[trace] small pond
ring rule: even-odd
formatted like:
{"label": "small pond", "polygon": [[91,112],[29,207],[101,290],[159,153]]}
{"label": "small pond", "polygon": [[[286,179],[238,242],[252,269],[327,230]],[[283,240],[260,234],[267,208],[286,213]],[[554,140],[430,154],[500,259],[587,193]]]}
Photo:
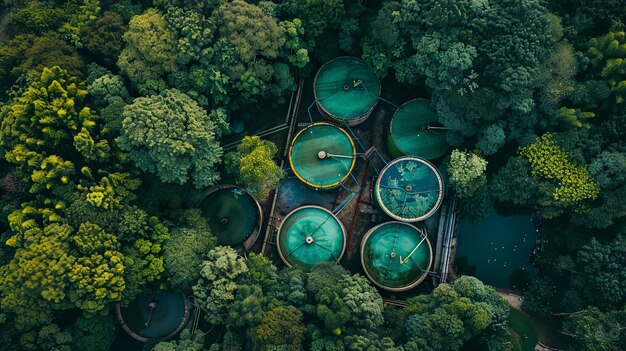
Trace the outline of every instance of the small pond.
{"label": "small pond", "polygon": [[536,270],[530,263],[531,254],[536,245],[536,220],[534,216],[526,215],[500,216],[494,211],[480,223],[473,223],[467,220],[461,220],[459,224],[456,257],[456,262],[467,260],[466,269],[475,270],[474,275],[485,283],[500,288],[512,288],[511,281],[511,274],[517,270],[517,276],[521,272],[528,272],[527,278],[533,279],[536,275]]}

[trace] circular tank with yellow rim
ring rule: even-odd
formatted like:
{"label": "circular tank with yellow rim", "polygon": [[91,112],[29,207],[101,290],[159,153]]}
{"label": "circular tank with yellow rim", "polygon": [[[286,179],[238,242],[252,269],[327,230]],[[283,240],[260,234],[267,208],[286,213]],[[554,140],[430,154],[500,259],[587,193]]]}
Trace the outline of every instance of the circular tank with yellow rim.
{"label": "circular tank with yellow rim", "polygon": [[356,162],[356,149],[353,140],[345,130],[327,122],[320,122],[309,125],[297,133],[292,142],[289,151],[289,165],[298,179],[307,185],[315,189],[332,189],[338,187],[350,174]]}
{"label": "circular tank with yellow rim", "polygon": [[396,220],[406,222],[415,222],[424,220],[435,213],[443,201],[444,187],[442,176],[435,166],[425,159],[412,156],[405,156],[394,160],[387,164],[380,173],[374,186],[374,197],[381,208],[387,215]]}
{"label": "circular tank with yellow rim", "polygon": [[432,248],[425,232],[407,223],[399,222],[388,222],[376,226],[368,231],[363,238],[361,244],[361,263],[366,274],[371,281],[378,286],[389,291],[403,291],[411,289],[421,283],[426,277],[432,263]]}
{"label": "circular tank with yellow rim", "polygon": [[314,80],[314,93],[318,109],[325,115],[337,121],[353,126],[365,121],[376,105],[381,91],[381,83],[364,61],[358,58],[344,56],[332,60],[323,65],[318,71]]}
{"label": "circular tank with yellow rim", "polygon": [[291,211],[283,220],[277,233],[277,246],[280,257],[288,267],[297,266],[306,271],[310,270],[314,265],[324,262],[338,262],[343,255],[345,249],[346,233],[343,224],[327,209],[317,206],[304,206]]}

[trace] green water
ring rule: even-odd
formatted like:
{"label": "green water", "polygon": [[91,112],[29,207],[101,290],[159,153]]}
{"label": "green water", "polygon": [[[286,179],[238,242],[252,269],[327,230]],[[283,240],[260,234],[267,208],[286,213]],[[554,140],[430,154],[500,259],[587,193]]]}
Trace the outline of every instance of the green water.
{"label": "green water", "polygon": [[399,157],[403,155],[409,155],[418,156],[429,159],[435,159],[441,157],[448,151],[449,147],[446,141],[445,130],[433,129],[426,129],[429,127],[438,127],[442,125],[438,122],[437,114],[429,107],[430,101],[422,99],[416,99],[403,104],[393,117],[390,127],[390,132],[388,136],[388,149],[393,157]]}
{"label": "green water", "polygon": [[425,275],[429,268],[432,253],[429,241],[422,233],[412,226],[404,223],[396,222],[389,222],[375,228],[364,239],[362,246],[362,261],[363,267],[369,277],[378,285],[384,288],[399,289],[410,287],[419,281],[421,277]]}
{"label": "green water", "polygon": [[345,245],[345,232],[343,227],[333,214],[327,210],[315,207],[306,207],[295,210],[285,218],[279,232],[278,241],[278,247],[283,259],[293,266],[297,266],[308,271],[316,264],[324,262],[335,262],[339,261],[343,253]]}
{"label": "green water", "polygon": [[[293,141],[289,156],[292,169],[306,184],[315,187],[335,187],[348,176],[355,161],[355,155],[356,151],[351,139],[343,130],[332,125],[326,124],[316,124],[308,127],[300,132]],[[321,151],[334,156],[327,156],[321,159],[317,155]]]}
{"label": "green water", "polygon": [[456,258],[466,256],[470,264],[476,267],[476,277],[480,279],[485,283],[496,287],[505,288],[511,288],[510,279],[511,273],[517,268],[528,272],[532,279],[536,274],[536,269],[530,264],[529,255],[535,246],[536,236],[536,230],[533,217],[520,215],[510,216],[501,216],[493,212],[482,223],[476,224],[463,219],[459,224]]}
{"label": "green water", "polygon": [[314,88],[316,98],[319,104],[329,113],[337,118],[348,119],[353,119],[361,116],[369,112],[377,102],[381,86],[380,82],[363,61],[357,58],[351,57],[340,57],[327,63],[319,70],[315,79]]}
{"label": "green water", "polygon": [[[165,293],[157,296],[142,296],[138,298],[126,307],[121,310],[124,321],[127,326],[138,335],[151,339],[156,339],[164,337],[176,330],[183,320],[185,308],[184,298],[181,294],[175,293]],[[150,309],[148,305],[153,301],[158,301],[157,305],[152,314],[149,325],[146,328],[145,324],[150,314]]]}
{"label": "green water", "polygon": [[375,196],[384,212],[396,220],[407,221],[421,221],[433,214],[439,206],[443,198],[443,181],[437,169],[427,161],[413,157],[403,157],[390,162],[381,173],[376,183],[375,190]]}
{"label": "green water", "polygon": [[260,214],[255,201],[249,194],[242,189],[237,187],[229,187],[215,191],[202,200],[199,206],[211,229],[212,233],[218,237],[219,244],[224,245],[237,246],[243,244],[246,239],[257,229]]}

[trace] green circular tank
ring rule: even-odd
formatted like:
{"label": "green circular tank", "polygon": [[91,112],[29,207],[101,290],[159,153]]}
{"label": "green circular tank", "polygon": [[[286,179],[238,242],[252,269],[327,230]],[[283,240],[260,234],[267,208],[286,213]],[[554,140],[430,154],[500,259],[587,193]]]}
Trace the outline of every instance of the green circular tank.
{"label": "green circular tank", "polygon": [[332,189],[337,187],[348,177],[356,162],[356,149],[353,141],[349,134],[341,128],[325,122],[319,122],[307,126],[296,134],[290,146],[289,153],[289,160],[290,166],[297,178],[307,185],[315,189]]}
{"label": "green circular tank", "polygon": [[243,188],[233,185],[219,185],[207,190],[204,197],[198,206],[207,220],[212,233],[217,236],[219,244],[223,245],[227,245],[235,247],[242,246],[247,250],[254,244],[260,232],[262,217],[262,211],[260,206],[256,200]]}
{"label": "green circular tank", "polygon": [[434,214],[442,203],[444,192],[443,180],[437,168],[428,161],[419,157],[405,156],[392,161],[383,168],[376,181],[374,188],[374,197],[383,211],[395,220],[406,222],[422,221]]}
{"label": "green circular tank", "polygon": [[345,248],[346,235],[344,225],[328,210],[318,206],[303,206],[292,211],[284,218],[277,234],[278,251],[281,258],[288,267],[297,266],[306,271],[310,270],[314,265],[324,262],[338,262],[343,255]]}
{"label": "green circular tank", "polygon": [[157,341],[170,339],[179,333],[185,326],[189,318],[190,310],[191,306],[189,301],[183,294],[170,292],[148,296],[141,296],[134,300],[127,307],[122,307],[120,303],[116,303],[116,317],[121,326],[130,336],[139,341],[144,342],[151,340]]}
{"label": "green circular tank", "polygon": [[432,247],[425,233],[412,225],[401,222],[388,222],[376,226],[368,231],[363,238],[361,244],[361,263],[366,274],[371,281],[378,286],[389,291],[404,291],[415,287],[425,279],[432,263]]}
{"label": "green circular tank", "polygon": [[395,158],[407,155],[417,156],[429,159],[436,159],[443,156],[448,150],[445,132],[438,121],[437,115],[429,106],[430,101],[423,99],[414,99],[402,105],[395,113],[391,121],[387,141],[388,150],[391,156]]}
{"label": "green circular tank", "polygon": [[353,57],[339,57],[324,64],[318,71],[314,80],[314,94],[318,108],[323,114],[333,119],[352,126],[361,123],[367,119],[377,103],[381,88],[380,82],[363,60]]}

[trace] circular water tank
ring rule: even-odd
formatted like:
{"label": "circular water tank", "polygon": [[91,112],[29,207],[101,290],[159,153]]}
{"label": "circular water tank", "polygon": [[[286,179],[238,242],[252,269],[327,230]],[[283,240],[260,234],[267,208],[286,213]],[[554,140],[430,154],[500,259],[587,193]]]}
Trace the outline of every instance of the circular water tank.
{"label": "circular water tank", "polygon": [[290,166],[297,178],[307,185],[315,189],[332,189],[338,187],[350,174],[356,162],[356,150],[354,142],[348,133],[343,129],[326,122],[320,122],[309,125],[297,133],[292,142],[288,153]]}
{"label": "circular water tank", "polygon": [[361,263],[366,274],[373,283],[382,288],[391,291],[404,291],[415,287],[425,279],[432,263],[432,248],[425,232],[407,223],[399,222],[388,222],[376,226],[369,230],[362,239],[361,248]]}
{"label": "circular water tank", "polygon": [[177,335],[185,326],[189,318],[191,305],[189,301],[183,294],[170,292],[165,293],[139,297],[133,301],[126,307],[122,307],[120,303],[116,303],[116,317],[121,326],[130,336],[139,341],[144,342],[152,340],[158,341],[170,339]]}
{"label": "circular water tank", "polygon": [[242,246],[247,250],[254,244],[260,232],[262,217],[262,211],[260,206],[256,200],[243,188],[233,185],[219,185],[207,190],[203,198],[198,205],[208,223],[212,233],[217,236],[220,245],[228,245],[234,247],[238,247]]}
{"label": "circular water tank", "polygon": [[429,159],[436,159],[442,157],[449,149],[446,139],[445,131],[439,122],[436,114],[430,107],[430,101],[422,99],[414,99],[402,105],[395,113],[391,121],[387,141],[387,148],[390,155],[395,158],[406,155],[417,156]]}
{"label": "circular water tank", "polygon": [[387,164],[380,173],[374,186],[374,196],[381,209],[389,216],[396,220],[406,222],[413,222],[425,220],[436,212],[443,201],[444,189],[443,179],[437,168],[428,161],[418,157],[406,156],[394,160]]}
{"label": "circular water tank", "polygon": [[317,106],[321,113],[343,124],[344,122],[352,126],[364,122],[377,104],[381,89],[381,83],[364,61],[358,58],[344,56],[332,60],[324,64],[318,71],[314,80],[314,94]]}
{"label": "circular water tank", "polygon": [[297,266],[306,271],[310,270],[314,265],[324,262],[338,262],[343,255],[345,249],[346,233],[343,224],[327,209],[317,206],[304,206],[291,211],[283,220],[277,234],[278,251],[281,258],[288,267]]}

